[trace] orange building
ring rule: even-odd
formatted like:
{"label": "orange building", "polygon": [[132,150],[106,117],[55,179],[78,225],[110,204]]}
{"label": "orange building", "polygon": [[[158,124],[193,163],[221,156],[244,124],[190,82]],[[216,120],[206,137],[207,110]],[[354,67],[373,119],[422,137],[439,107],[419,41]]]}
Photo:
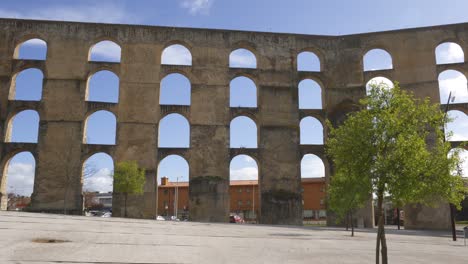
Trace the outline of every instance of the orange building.
{"label": "orange building", "polygon": [[[257,180],[235,180],[230,182],[230,212],[238,214],[248,222],[256,222],[256,217],[259,211],[260,205],[258,185]],[[158,215],[167,216],[177,215],[181,219],[188,218],[189,210],[188,182],[180,182],[178,183],[170,182],[167,177],[162,177],[161,183],[158,187]],[[312,221],[323,220],[326,218],[325,201],[326,194],[325,189],[325,178],[306,178],[302,179],[303,211],[304,221]],[[174,206],[177,200],[178,207],[176,212]]]}

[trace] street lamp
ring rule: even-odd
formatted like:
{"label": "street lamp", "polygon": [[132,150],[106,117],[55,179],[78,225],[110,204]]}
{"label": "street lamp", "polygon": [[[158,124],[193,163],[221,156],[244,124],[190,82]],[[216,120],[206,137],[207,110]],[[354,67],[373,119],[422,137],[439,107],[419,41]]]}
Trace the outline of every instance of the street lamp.
{"label": "street lamp", "polygon": [[[453,241],[457,241],[456,229],[455,220],[455,208],[454,204],[450,203],[449,202],[450,214],[450,220],[451,224],[452,236]],[[449,106],[450,102],[454,102],[455,98],[455,94],[452,98],[452,91],[450,91],[449,95],[445,109],[444,118],[444,123],[446,123],[446,119],[449,108]],[[444,137],[445,139],[445,134]]]}

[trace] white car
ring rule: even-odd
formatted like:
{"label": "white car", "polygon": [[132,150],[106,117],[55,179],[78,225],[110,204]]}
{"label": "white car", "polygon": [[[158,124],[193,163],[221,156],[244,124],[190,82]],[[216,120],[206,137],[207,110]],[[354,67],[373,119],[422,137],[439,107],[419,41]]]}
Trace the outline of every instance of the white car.
{"label": "white car", "polygon": [[156,217],[157,222],[158,221],[165,221],[165,218],[159,215]]}

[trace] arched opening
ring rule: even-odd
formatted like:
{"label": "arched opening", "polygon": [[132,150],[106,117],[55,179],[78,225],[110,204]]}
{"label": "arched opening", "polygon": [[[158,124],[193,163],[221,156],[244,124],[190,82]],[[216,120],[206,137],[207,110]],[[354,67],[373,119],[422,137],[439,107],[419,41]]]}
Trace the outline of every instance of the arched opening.
{"label": "arched opening", "polygon": [[37,143],[38,139],[39,118],[39,114],[34,110],[23,110],[15,115],[9,120],[5,140],[7,142],[12,142],[33,143]]}
{"label": "arched opening", "polygon": [[230,83],[230,107],[257,107],[257,88],[254,82],[249,78],[242,76],[233,79]]}
{"label": "arched opening", "polygon": [[467,78],[461,72],[454,70],[447,70],[440,73],[438,77],[440,97],[440,104],[447,104],[450,93],[451,93],[451,103],[467,103],[468,101]]}
{"label": "arched opening", "polygon": [[322,90],[320,85],[316,81],[309,79],[305,79],[300,82],[298,86],[299,100],[299,109],[322,109]]}
{"label": "arched opening", "polygon": [[260,198],[258,170],[257,162],[251,157],[247,155],[237,155],[230,161],[230,215],[238,215],[248,223],[257,223],[257,216],[260,209]]}
{"label": "arched opening", "polygon": [[82,172],[82,183],[83,181],[82,190],[83,200],[85,215],[92,216],[100,216],[107,213],[110,216],[112,209],[113,177],[114,163],[112,157],[105,153],[101,152],[92,155],[83,163]]}
{"label": "arched opening", "polygon": [[46,60],[47,52],[47,43],[41,39],[35,38],[23,42],[16,47],[14,57],[15,59],[30,60]]}
{"label": "arched opening", "polygon": [[30,204],[33,191],[35,172],[36,162],[34,156],[29,152],[20,152],[15,155],[6,162],[3,171],[3,177],[1,177],[0,188],[0,210],[23,210]]}
{"label": "arched opening", "polygon": [[462,112],[457,110],[452,110],[447,112],[447,114],[448,118],[452,120],[446,124],[445,134],[447,142],[448,141],[468,141],[468,116]]}
{"label": "arched opening", "polygon": [[301,181],[303,205],[303,222],[311,224],[322,224],[326,219],[326,209],[325,204],[326,196],[325,167],[321,158],[313,154],[305,154],[301,161]]}
{"label": "arched opening", "polygon": [[119,93],[119,77],[114,73],[110,71],[106,70],[102,70],[95,73],[89,77],[88,81],[88,85],[86,95],[86,101],[99,102],[118,103]]}
{"label": "arched opening", "polygon": [[454,149],[450,150],[448,155],[451,156],[455,153],[455,150],[458,152],[458,157],[460,161],[459,167],[458,165],[456,169],[457,170],[452,171],[453,175],[460,175],[464,178],[468,178],[468,150],[458,148],[458,149]]}
{"label": "arched opening", "polygon": [[229,60],[229,67],[232,68],[257,68],[257,63],[256,56],[250,51],[246,49],[236,49],[230,53]]}
{"label": "arched opening", "polygon": [[158,181],[157,200],[157,210],[158,216],[170,217],[171,216],[177,216],[178,219],[187,220],[189,216],[189,164],[183,157],[176,155],[169,155],[159,162],[157,176]]}
{"label": "arched opening", "polygon": [[323,140],[324,135],[323,130],[323,126],[321,122],[317,119],[313,117],[307,116],[309,117],[304,117],[300,122],[300,144],[303,145],[323,145],[324,141]]}
{"label": "arched opening", "polygon": [[230,148],[257,148],[257,126],[255,122],[251,118],[244,116],[240,116],[233,119],[230,124]]}
{"label": "arched opening", "polygon": [[17,74],[13,77],[10,91],[9,100],[35,101],[40,101],[42,96],[43,80],[44,77],[42,71],[36,68],[30,68],[22,71]]}
{"label": "arched opening", "polygon": [[104,110],[100,110],[93,113],[86,118],[85,125],[85,133],[83,143],[88,144],[113,145],[115,145],[116,139],[116,118],[114,114],[108,111]]}
{"label": "arched opening", "polygon": [[166,76],[161,80],[160,97],[160,105],[191,105],[191,84],[189,79],[183,75],[178,73],[173,73]]}
{"label": "arched opening", "polygon": [[437,46],[435,50],[436,62],[436,64],[464,63],[464,54],[463,50],[459,44],[452,42],[444,42]]}
{"label": "arched opening", "polygon": [[382,70],[393,69],[392,57],[391,56],[388,52],[382,49],[372,49],[367,52],[364,56],[364,71],[369,71]]}
{"label": "arched opening", "polygon": [[372,87],[378,85],[387,89],[392,89],[394,86],[393,82],[387,78],[385,77],[375,77],[373,78],[367,82],[366,87],[366,94],[369,95],[369,93]]}
{"label": "arched opening", "polygon": [[89,61],[98,62],[108,62],[119,63],[121,60],[121,47],[113,41],[105,40],[97,43],[90,48],[88,59]]}
{"label": "arched opening", "polygon": [[159,131],[158,146],[164,148],[189,148],[190,144],[190,125],[187,119],[183,116],[179,114],[175,113],[174,114],[170,114],[161,119],[159,123]]}
{"label": "arched opening", "polygon": [[321,158],[313,154],[308,154],[304,155],[301,161],[301,178],[321,178],[325,177],[325,167],[323,162]]}
{"label": "arched opening", "polygon": [[166,65],[180,65],[191,66],[192,64],[192,56],[190,51],[184,46],[179,44],[175,44],[165,48],[162,53],[161,62],[161,64]]}
{"label": "arched opening", "polygon": [[321,68],[320,61],[319,57],[314,53],[309,51],[304,51],[300,53],[299,53],[297,57],[297,70],[300,71],[305,71],[320,72]]}

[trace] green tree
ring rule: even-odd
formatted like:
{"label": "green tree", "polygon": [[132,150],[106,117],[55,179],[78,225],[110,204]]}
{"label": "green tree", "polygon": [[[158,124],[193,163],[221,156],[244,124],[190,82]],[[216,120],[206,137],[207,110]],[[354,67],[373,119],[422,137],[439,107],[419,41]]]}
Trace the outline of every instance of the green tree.
{"label": "green tree", "polygon": [[341,215],[351,208],[360,207],[369,199],[372,193],[377,197],[377,207],[378,227],[376,249],[376,263],[380,262],[380,253],[384,264],[388,263],[382,204],[385,195],[395,204],[421,203],[427,205],[434,205],[443,200],[459,205],[466,191],[461,176],[452,173],[459,162],[458,155],[447,155],[450,149],[450,143],[444,140],[443,129],[445,118],[438,104],[433,104],[427,99],[417,99],[409,92],[401,90],[397,82],[393,90],[384,84],[372,84],[369,95],[360,101],[361,110],[349,114],[343,124],[336,129],[328,122],[330,133],[326,148],[327,153],[334,163],[334,174],[331,179],[329,196],[331,207]]}
{"label": "green tree", "polygon": [[127,217],[127,200],[129,194],[142,194],[146,179],[145,174],[145,170],[139,167],[136,161],[123,161],[116,164],[114,171],[114,190],[115,192],[124,194],[124,217]]}

